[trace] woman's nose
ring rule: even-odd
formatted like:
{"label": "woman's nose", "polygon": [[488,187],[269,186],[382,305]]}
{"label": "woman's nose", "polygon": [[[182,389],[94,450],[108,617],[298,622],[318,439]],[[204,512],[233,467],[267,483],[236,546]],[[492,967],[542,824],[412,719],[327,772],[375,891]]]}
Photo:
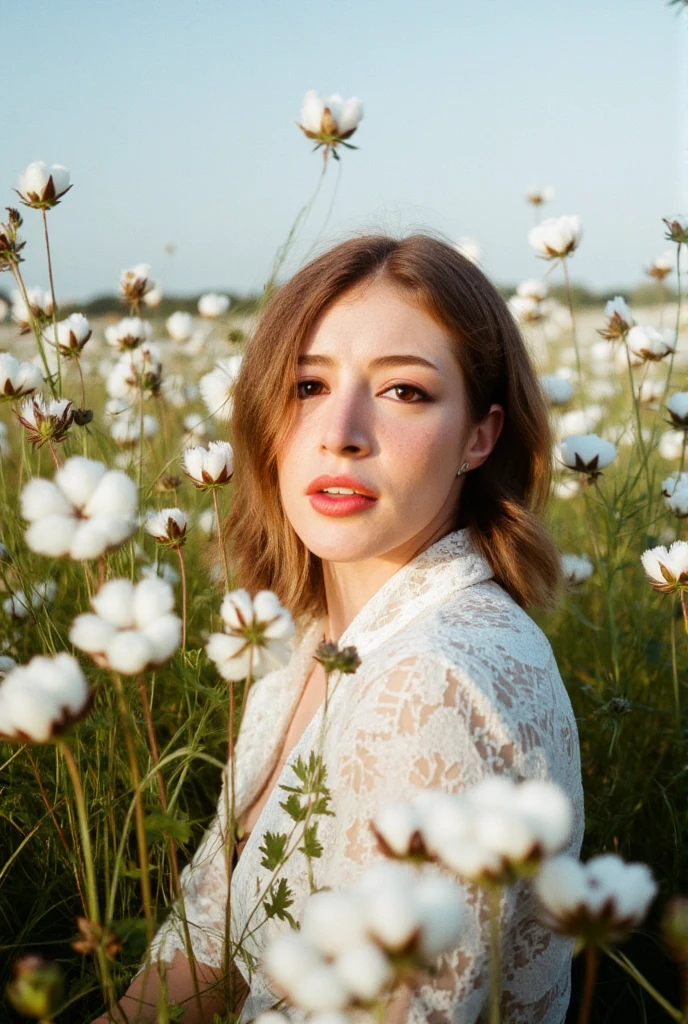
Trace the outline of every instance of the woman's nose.
{"label": "woman's nose", "polygon": [[371,417],[365,401],[362,396],[351,393],[341,393],[337,395],[333,394],[323,406],[322,434],[321,445],[323,450],[335,454],[363,455],[369,454],[372,449],[371,434]]}

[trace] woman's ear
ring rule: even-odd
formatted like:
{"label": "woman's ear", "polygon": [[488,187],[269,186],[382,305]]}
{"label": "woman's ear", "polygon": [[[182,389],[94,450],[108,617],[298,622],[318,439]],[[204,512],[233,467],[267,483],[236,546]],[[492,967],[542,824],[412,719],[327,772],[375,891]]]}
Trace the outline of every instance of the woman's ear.
{"label": "woman's ear", "polygon": [[505,416],[503,408],[497,404],[493,404],[485,418],[474,429],[469,446],[464,453],[464,457],[470,464],[471,470],[479,467],[487,458],[495,446],[503,428]]}

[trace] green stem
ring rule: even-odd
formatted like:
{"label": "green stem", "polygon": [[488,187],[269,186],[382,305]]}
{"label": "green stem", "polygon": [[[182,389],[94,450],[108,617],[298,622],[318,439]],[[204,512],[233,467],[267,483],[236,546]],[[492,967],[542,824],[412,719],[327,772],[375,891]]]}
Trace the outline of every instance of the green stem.
{"label": "green stem", "polygon": [[58,342],[57,325],[57,307],[53,276],[47,221],[46,208],[41,209],[42,216],[47,256],[48,271],[52,302],[52,310],[54,337],[54,341],[56,352],[58,383],[58,391],[61,398],[62,394],[61,355]]}
{"label": "green stem", "polygon": [[681,253],[682,243],[677,244],[676,270],[677,274],[677,302],[676,325],[676,342],[673,350],[670,356],[669,367],[661,404],[665,404],[666,399],[670,384],[674,359],[678,346],[680,327],[681,301],[680,257]]}
{"label": "green stem", "polygon": [[135,822],[141,875],[141,889],[144,914],[146,921],[148,943],[152,941],[155,929],[152,907],[148,847],[145,832],[145,819],[141,786],[141,779],[131,727],[130,712],[125,696],[121,679],[117,673],[112,673],[115,688],[118,700],[120,713],[134,789]]}
{"label": "green stem", "polygon": [[185,650],[186,646],[187,624],[187,587],[184,563],[180,545],[176,547],[179,561],[182,586],[182,650]]}
{"label": "green stem", "polygon": [[39,325],[32,313],[26,289],[20,272],[17,266],[13,264],[12,271],[26,308],[27,313],[44,367],[47,382],[54,398],[58,397],[46,357],[41,330]]}
{"label": "green stem", "polygon": [[642,435],[642,426],[640,414],[640,397],[636,393],[632,372],[632,368],[629,348],[625,341],[623,342],[626,354],[631,397],[634,407],[636,417],[637,431],[637,439],[642,457],[642,465],[645,471],[648,489],[648,493],[651,493],[652,487],[649,475],[647,454],[644,445],[644,441]]}
{"label": "green stem", "polygon": [[601,946],[602,951],[636,981],[666,1012],[674,1020],[680,1024],[684,1019],[683,1014],[663,997],[647,980],[626,956],[622,953],[618,953],[606,946]]}
{"label": "green stem", "polygon": [[[57,740],[70,776],[74,792],[86,879],[86,893],[89,919],[96,924],[100,924],[100,913],[92,850],[85,797],[78,768],[68,744],[63,740]],[[96,954],[102,980],[109,1003],[114,999],[114,995],[105,952],[101,947],[97,947]]]}
{"label": "green stem", "polygon": [[219,503],[217,493],[217,488],[213,488],[212,493],[215,513],[219,552],[222,565],[226,593],[230,590],[228,566],[227,561],[219,509]]}
{"label": "green stem", "polygon": [[599,952],[596,945],[591,944],[586,946],[585,951],[585,973],[583,994],[579,1010],[578,1024],[588,1024],[590,1018],[590,1014],[597,975],[599,960]]}
{"label": "green stem", "polygon": [[671,609],[670,631],[671,639],[672,669],[674,698],[676,721],[676,727],[680,731],[681,725],[679,685],[677,667],[676,630],[675,601]]}
{"label": "green stem", "polygon": [[499,1024],[500,1018],[501,972],[501,950],[500,915],[501,887],[496,885],[488,889],[490,933],[490,1024]]}
{"label": "green stem", "polygon": [[576,356],[579,390],[579,395],[582,409],[584,405],[584,394],[582,368],[576,326],[572,295],[570,284],[567,261],[566,257],[562,257],[561,261],[564,275],[566,293],[571,322],[571,330]]}

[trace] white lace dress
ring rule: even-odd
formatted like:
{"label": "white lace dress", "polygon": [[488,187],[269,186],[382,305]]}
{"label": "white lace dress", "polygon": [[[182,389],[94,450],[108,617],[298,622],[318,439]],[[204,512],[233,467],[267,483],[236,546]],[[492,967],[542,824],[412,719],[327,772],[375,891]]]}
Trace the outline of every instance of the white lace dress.
{"label": "white lace dress", "polygon": [[[368,601],[339,640],[340,646],[355,645],[363,662],[355,674],[342,676],[328,703],[323,752],[334,817],[318,817],[323,856],[311,862],[316,887],[348,887],[367,865],[381,859],[368,824],[377,808],[388,801],[407,799],[426,787],[458,792],[492,774],[556,781],[570,796],[576,813],[569,853],[579,855],[583,828],[583,804],[577,731],[572,709],[547,638],[530,618],[492,578],[490,566],[474,547],[467,528],[446,535],[398,571]],[[530,881],[522,881],[503,898],[502,1024],[561,1024],[570,997],[571,944],[539,925]],[[294,824],[280,805],[287,795],[278,786],[295,782],[291,766],[300,754],[307,760],[319,734],[324,710],[321,706],[291,753],[251,833],[232,878],[232,941],[251,931],[243,946],[256,960],[236,960],[251,989],[240,1019],[245,1023],[277,1001],[260,966],[261,949],[270,937],[290,924],[265,916],[259,897],[273,873],[261,866],[263,834],[289,832]],[[272,773],[322,634],[321,623],[314,623],[295,639],[290,663],[253,684],[236,750],[235,775],[237,817],[250,807]],[[440,971],[413,995],[406,1019],[411,1024],[471,1024],[486,1016],[489,964],[487,906],[482,892],[467,884],[468,921],[461,947],[442,960]],[[227,886],[222,836],[224,800],[221,794],[216,817],[181,880],[196,958],[212,967],[221,967]],[[280,871],[293,893],[290,913],[298,920],[310,891],[306,858],[297,852]],[[168,963],[185,944],[175,908],[155,937],[151,953]],[[294,1022],[305,1018],[292,1008],[286,1012]]]}

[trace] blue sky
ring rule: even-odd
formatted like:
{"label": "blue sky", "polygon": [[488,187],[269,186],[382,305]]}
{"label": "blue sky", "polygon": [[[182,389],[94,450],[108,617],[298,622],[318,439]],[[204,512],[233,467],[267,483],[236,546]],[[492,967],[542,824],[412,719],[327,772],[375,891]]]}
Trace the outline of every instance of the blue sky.
{"label": "blue sky", "polygon": [[[401,0],[6,0],[0,14],[5,70],[3,145],[0,154],[1,206],[13,202],[17,174],[33,159],[66,164],[75,187],[50,216],[58,294],[79,299],[114,290],[120,269],[144,260],[168,293],[191,293],[202,289],[261,290],[276,250],[317,183],[322,161],[295,125],[305,90],[361,96],[365,115],[352,141],[361,148],[331,166],[286,271],[295,269],[315,244],[319,249],[359,230],[399,232],[430,227],[452,238],[470,234],[480,240],[487,272],[498,281],[515,281],[544,271],[526,242],[533,215],[523,198],[526,186],[553,184],[558,192],[549,213],[579,213],[585,236],[571,266],[573,278],[599,288],[630,285],[642,279],[642,266],[667,248],[661,217],[688,209],[688,11],[678,13],[660,0]],[[37,213],[26,210],[26,283],[47,284]],[[319,236],[336,189],[324,235]]]}

